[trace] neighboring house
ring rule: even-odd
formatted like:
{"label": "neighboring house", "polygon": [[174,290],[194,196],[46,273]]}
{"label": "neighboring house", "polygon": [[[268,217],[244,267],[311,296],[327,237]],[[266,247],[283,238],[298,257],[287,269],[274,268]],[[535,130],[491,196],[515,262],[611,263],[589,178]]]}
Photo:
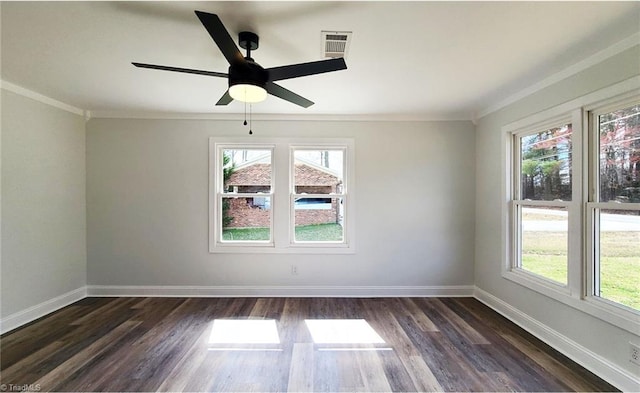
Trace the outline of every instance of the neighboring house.
{"label": "neighboring house", "polygon": [[[329,194],[338,192],[342,181],[332,170],[309,162],[305,161],[295,163],[295,183],[296,193],[317,194]],[[236,193],[270,193],[270,164],[254,160],[240,165],[239,164],[225,184],[225,190]],[[232,219],[228,227],[233,228],[258,227],[268,227],[271,201],[268,197],[254,197],[252,198],[236,198],[231,200],[227,214]],[[327,198],[301,198],[295,202],[295,225],[306,225],[332,223],[341,223],[342,217],[342,210],[338,200],[327,195]]]}

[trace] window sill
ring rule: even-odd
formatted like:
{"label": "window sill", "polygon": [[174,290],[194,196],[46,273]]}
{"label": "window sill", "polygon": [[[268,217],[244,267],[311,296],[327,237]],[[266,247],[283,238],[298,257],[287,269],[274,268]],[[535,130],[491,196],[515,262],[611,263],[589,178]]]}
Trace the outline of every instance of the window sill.
{"label": "window sill", "polygon": [[521,269],[512,269],[514,270],[504,272],[503,277],[541,293],[546,294],[551,297],[560,296],[571,296],[571,292],[568,286],[557,283],[554,281],[546,279]]}
{"label": "window sill", "polygon": [[226,244],[211,248],[208,253],[253,254],[329,254],[355,254],[355,247],[343,244],[337,245],[316,245],[312,244],[306,245],[292,245],[288,247],[281,247],[258,245],[226,245]]}
{"label": "window sill", "polygon": [[572,295],[569,288],[549,282],[522,271],[515,270],[513,271],[503,271],[502,277],[566,305],[600,319],[612,325],[625,330],[637,335],[640,330],[640,313],[639,313],[617,306],[610,302],[594,296],[583,297],[578,295]]}

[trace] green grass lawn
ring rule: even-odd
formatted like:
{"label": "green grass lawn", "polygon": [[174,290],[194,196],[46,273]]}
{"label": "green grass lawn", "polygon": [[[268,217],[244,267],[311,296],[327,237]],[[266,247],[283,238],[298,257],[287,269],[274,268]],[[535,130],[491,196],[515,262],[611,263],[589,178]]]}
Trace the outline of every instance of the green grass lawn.
{"label": "green grass lawn", "polygon": [[258,228],[231,228],[223,229],[223,240],[232,241],[268,241],[270,238],[270,228],[264,228],[260,227]]}
{"label": "green grass lawn", "polygon": [[562,232],[535,232],[527,231],[523,233],[522,244],[522,268],[549,279],[559,282],[563,284],[567,284],[567,234]]}
{"label": "green grass lawn", "polygon": [[315,224],[317,225],[297,226],[295,229],[295,235],[296,241],[343,241],[343,229],[341,225],[337,224]]}
{"label": "green grass lawn", "polygon": [[[635,309],[640,310],[640,232],[602,232],[600,241],[601,297],[614,301]],[[547,278],[566,284],[567,280],[567,261],[566,250],[567,238],[566,233],[548,232],[524,232],[523,237],[522,264],[524,269]]]}
{"label": "green grass lawn", "polygon": [[[341,225],[337,224],[315,224],[317,225],[297,226],[295,229],[295,236],[297,241],[341,241],[343,238],[343,229]],[[250,241],[269,241],[269,228],[228,228],[223,230],[223,240]]]}

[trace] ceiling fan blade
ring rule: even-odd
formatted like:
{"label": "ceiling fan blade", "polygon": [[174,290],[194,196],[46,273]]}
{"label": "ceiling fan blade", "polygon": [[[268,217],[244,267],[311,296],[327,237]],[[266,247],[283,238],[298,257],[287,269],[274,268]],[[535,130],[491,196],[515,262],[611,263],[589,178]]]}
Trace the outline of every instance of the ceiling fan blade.
{"label": "ceiling fan blade", "polygon": [[228,90],[227,90],[224,95],[220,98],[216,104],[216,106],[220,106],[227,105],[231,102],[233,101],[233,99],[230,95]]}
{"label": "ceiling fan blade", "polygon": [[199,19],[221,51],[224,56],[230,64],[246,61],[220,19],[216,14],[212,14],[200,11],[195,11],[195,12]]}
{"label": "ceiling fan blade", "polygon": [[283,99],[290,102],[306,108],[314,104],[313,102],[299,95],[272,82],[267,82],[266,89],[268,93]]}
{"label": "ceiling fan blade", "polygon": [[228,74],[224,73],[210,71],[191,69],[175,67],[158,65],[132,62],[133,65],[140,68],[144,68],[177,72],[195,74],[210,76],[221,77],[228,77]]}
{"label": "ceiling fan blade", "polygon": [[332,59],[318,61],[270,68],[266,69],[269,73],[269,78],[271,81],[275,81],[323,73],[342,70],[347,68],[344,58],[336,58]]}

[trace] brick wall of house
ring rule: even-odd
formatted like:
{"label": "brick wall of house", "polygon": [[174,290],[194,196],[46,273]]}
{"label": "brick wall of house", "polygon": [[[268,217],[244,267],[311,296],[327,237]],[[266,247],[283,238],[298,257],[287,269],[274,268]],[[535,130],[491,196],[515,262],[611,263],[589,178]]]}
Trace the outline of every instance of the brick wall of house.
{"label": "brick wall of house", "polygon": [[[251,205],[252,198],[235,198],[230,200],[230,204],[228,214],[233,218],[228,227],[229,228],[268,227],[270,214],[269,210]],[[337,223],[337,207],[334,201],[331,209],[322,210],[306,209],[299,209],[295,211],[296,225],[306,225],[330,223]]]}
{"label": "brick wall of house", "polygon": [[236,192],[243,193],[268,193],[270,190],[270,186],[238,186],[238,191]]}
{"label": "brick wall of house", "polygon": [[336,191],[336,186],[334,185],[332,186],[296,186],[296,193],[319,194],[324,194],[335,193]]}
{"label": "brick wall of house", "polygon": [[[225,183],[225,190],[233,191],[240,193],[250,193],[269,192],[271,175],[270,164],[257,163],[252,165],[236,170]],[[295,173],[296,193],[323,194],[336,193],[341,181],[335,176],[307,165],[301,164],[296,164]],[[254,205],[253,198],[235,198],[231,200],[227,215],[233,218],[228,228],[269,227],[270,211]],[[296,225],[306,225],[330,223],[336,223],[338,219],[338,209],[335,199],[330,209],[295,209]]]}
{"label": "brick wall of house", "polygon": [[337,223],[336,213],[337,215],[336,209],[333,208],[329,210],[295,210],[295,221],[296,225],[310,225],[314,224]]}
{"label": "brick wall of house", "polygon": [[252,206],[250,202],[253,198],[235,198],[230,200],[230,204],[228,213],[232,220],[228,227],[231,228],[267,227],[269,226],[269,220],[270,214],[269,210],[266,210],[259,207]]}

